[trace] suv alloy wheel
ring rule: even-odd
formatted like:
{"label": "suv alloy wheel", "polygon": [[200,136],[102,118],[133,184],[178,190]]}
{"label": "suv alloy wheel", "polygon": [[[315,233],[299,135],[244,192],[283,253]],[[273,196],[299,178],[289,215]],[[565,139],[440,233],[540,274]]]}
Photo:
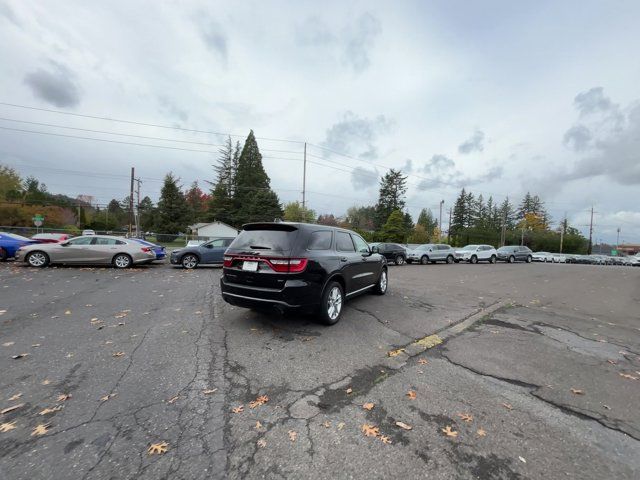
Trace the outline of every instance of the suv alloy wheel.
{"label": "suv alloy wheel", "polygon": [[344,295],[342,287],[338,282],[332,281],[326,287],[322,297],[320,312],[320,318],[322,322],[327,325],[332,325],[338,322],[339,319],[342,312],[342,308],[344,303]]}

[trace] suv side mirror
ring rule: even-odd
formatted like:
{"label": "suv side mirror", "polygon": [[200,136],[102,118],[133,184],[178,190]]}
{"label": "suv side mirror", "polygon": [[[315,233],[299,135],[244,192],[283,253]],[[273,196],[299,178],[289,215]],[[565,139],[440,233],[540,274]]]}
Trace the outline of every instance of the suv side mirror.
{"label": "suv side mirror", "polygon": [[378,246],[372,246],[371,248],[370,246],[370,251],[372,254],[379,253],[380,253],[379,248]]}

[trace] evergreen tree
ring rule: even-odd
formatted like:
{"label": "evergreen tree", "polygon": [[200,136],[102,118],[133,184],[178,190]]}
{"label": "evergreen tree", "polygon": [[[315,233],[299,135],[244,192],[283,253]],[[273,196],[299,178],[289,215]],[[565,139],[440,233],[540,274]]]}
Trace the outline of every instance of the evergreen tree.
{"label": "evergreen tree", "polygon": [[360,231],[373,231],[375,228],[375,222],[374,220],[376,212],[376,208],[373,206],[358,207],[354,206],[347,209],[346,221],[351,227]]}
{"label": "evergreen tree", "polygon": [[414,228],[414,224],[411,215],[407,212],[404,213],[404,218],[405,232],[407,232],[407,236]]}
{"label": "evergreen tree", "polygon": [[394,210],[389,216],[386,223],[383,226],[381,230],[381,235],[384,241],[391,242],[404,243],[408,235],[405,225],[405,217],[401,210]]}
{"label": "evergreen tree", "polygon": [[158,212],[156,220],[156,228],[159,233],[176,234],[185,231],[188,223],[188,208],[184,196],[178,184],[179,179],[174,177],[172,173],[168,173],[165,177],[158,205]]}
{"label": "evergreen tree", "polygon": [[431,238],[435,229],[438,225],[438,221],[434,216],[431,209],[423,208],[420,213],[417,223],[417,225],[422,225],[428,237]]}
{"label": "evergreen tree", "polygon": [[464,200],[465,205],[465,209],[464,226],[470,228],[474,226],[476,205],[475,200],[473,193],[469,191],[466,196]]}
{"label": "evergreen tree", "polygon": [[451,233],[459,233],[466,227],[467,211],[467,195],[465,189],[463,188],[460,193],[455,202],[453,210],[451,228],[450,227]]}
{"label": "evergreen tree", "polygon": [[322,214],[318,216],[316,223],[320,225],[334,226],[338,226],[338,222],[336,218],[333,214]]}
{"label": "evergreen tree", "polygon": [[233,197],[236,187],[237,163],[235,160],[236,154],[239,148],[239,144],[236,145],[236,150],[234,151],[230,136],[224,145],[219,151],[219,157],[217,163],[214,167],[216,174],[216,181],[210,195],[208,209],[209,212],[207,218],[212,221],[219,221],[233,225],[235,221],[236,206]]}
{"label": "evergreen tree", "polygon": [[198,182],[195,180],[185,194],[185,200],[187,204],[189,212],[189,222],[194,223],[201,220],[206,209],[208,197],[199,187]]}
{"label": "evergreen tree", "polygon": [[140,202],[139,206],[140,224],[141,228],[145,231],[152,230],[155,220],[155,216],[156,212],[153,203],[149,197],[145,196]]}
{"label": "evergreen tree", "polygon": [[400,170],[391,169],[380,181],[379,198],[376,207],[376,213],[374,221],[376,229],[380,229],[385,223],[392,212],[396,210],[403,210],[405,206],[404,196],[407,190],[406,181],[407,177],[403,175]]}
{"label": "evergreen tree", "polygon": [[499,225],[501,228],[504,223],[508,231],[515,228],[517,217],[515,210],[508,197],[507,196],[502,203],[499,209],[499,213],[500,219]]}

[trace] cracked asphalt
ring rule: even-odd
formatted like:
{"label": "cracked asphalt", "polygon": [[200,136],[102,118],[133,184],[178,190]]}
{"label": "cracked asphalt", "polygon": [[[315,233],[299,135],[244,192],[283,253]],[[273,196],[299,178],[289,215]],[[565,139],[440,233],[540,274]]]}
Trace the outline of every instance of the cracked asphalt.
{"label": "cracked asphalt", "polygon": [[[8,262],[0,265],[0,411],[0,479],[208,478],[477,478],[500,479],[523,478],[639,479],[640,473],[640,269],[575,265],[439,265],[390,267],[390,289],[386,297],[364,295],[347,303],[343,318],[333,327],[318,326],[310,316],[262,314],[228,306],[220,299],[216,267],[186,271],[162,264],[123,271],[99,268],[50,268],[35,270]],[[149,445],[167,442],[166,454],[148,455]],[[37,425],[48,425],[43,435],[32,435]],[[361,430],[369,424],[370,437]],[[263,394],[269,401],[255,402]]]}

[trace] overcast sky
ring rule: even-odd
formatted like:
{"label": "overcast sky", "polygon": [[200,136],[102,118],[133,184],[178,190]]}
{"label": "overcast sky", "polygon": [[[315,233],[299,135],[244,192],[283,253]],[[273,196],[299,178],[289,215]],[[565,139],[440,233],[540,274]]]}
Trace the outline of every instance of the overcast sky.
{"label": "overcast sky", "polygon": [[[0,105],[0,163],[12,165],[24,175],[35,174],[54,192],[93,195],[99,203],[126,196],[131,165],[142,179],[142,194],[157,200],[163,174],[172,170],[185,184],[212,179],[216,147],[225,138],[210,132],[231,133],[241,140],[254,129],[272,185],[284,202],[302,198],[302,142],[309,141],[307,173],[308,204],[319,213],[342,214],[349,206],[375,203],[379,176],[389,167],[401,168],[409,175],[407,203],[414,219],[423,206],[437,213],[441,198],[449,210],[461,186],[501,201],[508,195],[516,204],[527,190],[542,196],[555,222],[567,214],[570,222],[587,232],[591,204],[596,210],[594,240],[615,241],[618,226],[624,241],[640,242],[640,33],[640,3],[636,1],[501,1],[293,2],[135,1],[57,1],[0,0],[0,102],[184,129],[161,128]],[[126,144],[160,145],[197,152]],[[101,142],[70,137],[96,138],[127,143]],[[44,135],[15,130],[46,132],[67,136]]]}

